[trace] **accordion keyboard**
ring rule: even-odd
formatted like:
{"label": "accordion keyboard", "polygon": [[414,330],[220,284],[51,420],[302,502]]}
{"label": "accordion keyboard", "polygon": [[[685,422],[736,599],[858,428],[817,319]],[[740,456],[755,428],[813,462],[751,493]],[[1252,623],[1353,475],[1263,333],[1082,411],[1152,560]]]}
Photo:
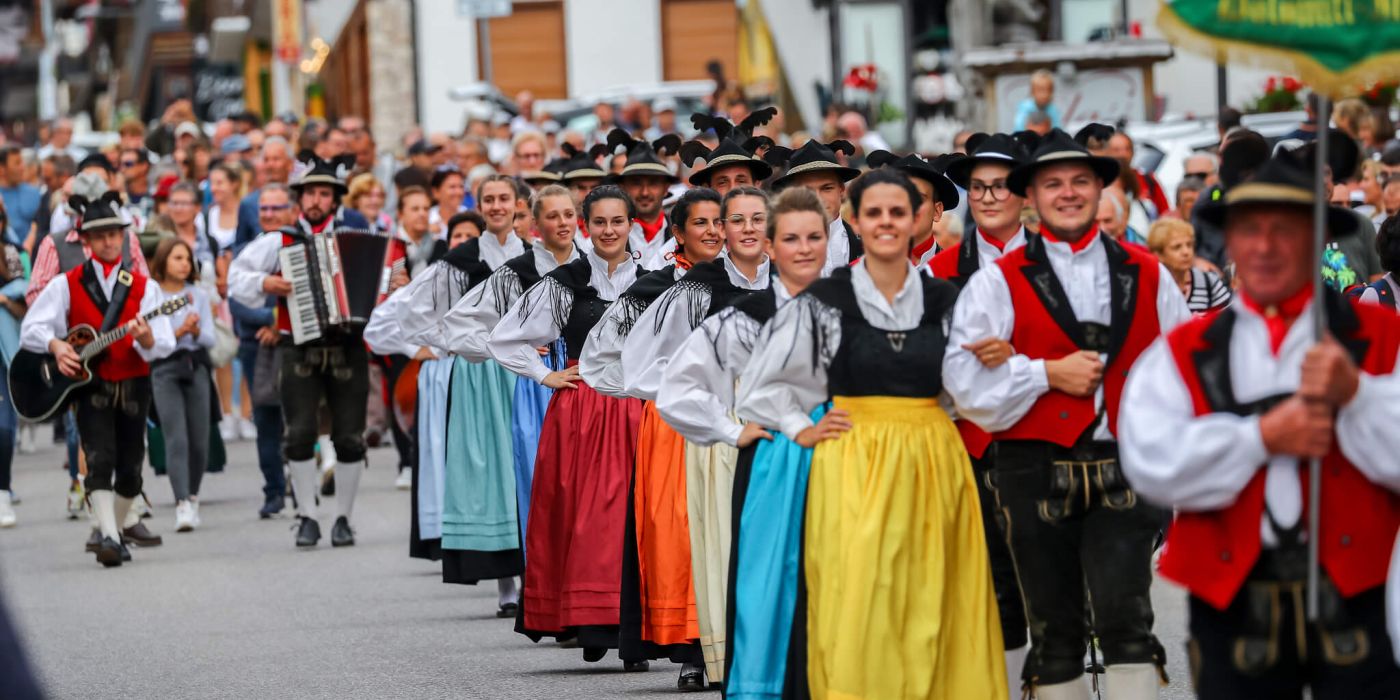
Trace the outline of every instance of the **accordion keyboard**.
{"label": "accordion keyboard", "polygon": [[287,300],[287,307],[290,313],[293,342],[298,344],[322,338],[321,324],[318,318],[316,300],[312,285],[319,278],[311,271],[306,249],[304,245],[294,245],[282,248],[280,252],[280,263],[282,276],[292,283],[292,291]]}

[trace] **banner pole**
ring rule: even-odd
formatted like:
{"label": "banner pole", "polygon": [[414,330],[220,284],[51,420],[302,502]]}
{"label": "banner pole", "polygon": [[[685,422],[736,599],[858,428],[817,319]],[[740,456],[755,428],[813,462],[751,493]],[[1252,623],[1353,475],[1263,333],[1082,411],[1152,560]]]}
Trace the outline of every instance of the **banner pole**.
{"label": "banner pole", "polygon": [[[1322,342],[1327,331],[1327,318],[1325,302],[1325,289],[1321,273],[1327,237],[1327,214],[1331,192],[1326,191],[1325,178],[1329,152],[1331,103],[1330,97],[1322,94],[1318,100],[1315,120],[1318,131],[1315,150],[1313,219],[1315,260],[1312,271],[1314,289],[1313,306],[1314,338],[1316,342]],[[1314,457],[1310,462],[1308,488],[1308,551],[1307,616],[1309,621],[1319,621],[1320,601],[1320,508],[1322,459]]]}

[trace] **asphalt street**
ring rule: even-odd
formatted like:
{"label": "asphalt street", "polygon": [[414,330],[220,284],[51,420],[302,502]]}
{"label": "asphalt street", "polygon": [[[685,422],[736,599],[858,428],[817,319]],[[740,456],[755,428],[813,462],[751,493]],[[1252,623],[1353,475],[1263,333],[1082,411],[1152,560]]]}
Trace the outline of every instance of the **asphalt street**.
{"label": "asphalt street", "polygon": [[[407,558],[408,492],[394,490],[393,456],[385,449],[373,451],[354,512],[357,546],[333,550],[328,543],[334,503],[322,501],[322,546],[308,552],[294,549],[291,516],[259,521],[262,482],[250,441],[231,444],[226,472],[207,476],[202,488],[201,529],[184,535],[173,532],[173,501],[167,480],[146,470],[146,489],[157,509],[148,525],[166,538],[162,547],[134,550],[134,563],[104,571],[82,547],[89,531],[87,521],[68,521],[64,508],[65,476],[60,448],[46,446],[38,454],[16,457],[13,489],[22,497],[17,528],[0,531],[0,592],[16,620],[32,664],[51,698],[415,698],[675,698],[676,665],[655,661],[648,673],[623,673],[615,655],[593,665],[582,662],[580,651],[533,643],[512,631],[511,621],[496,619],[496,586],[444,585],[437,564]],[[1158,633],[1169,653],[1171,682],[1163,698],[1191,698],[1184,657],[1184,604],[1181,592],[1160,583],[1155,591]]]}

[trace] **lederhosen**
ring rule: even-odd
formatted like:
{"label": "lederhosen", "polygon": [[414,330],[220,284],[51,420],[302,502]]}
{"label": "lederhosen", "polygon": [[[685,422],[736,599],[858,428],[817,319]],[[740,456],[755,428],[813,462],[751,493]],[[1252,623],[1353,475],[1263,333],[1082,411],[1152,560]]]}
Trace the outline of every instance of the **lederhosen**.
{"label": "lederhosen", "polygon": [[[984,527],[1005,648],[1018,649],[1026,645],[1028,640],[1026,615],[1013,560],[1005,538],[1005,528],[999,516],[991,472],[995,462],[994,445],[990,434],[966,420],[957,420],[956,425],[967,449],[977,483]],[[934,276],[952,282],[960,292],[981,266],[976,230],[971,236],[935,256],[929,264]]]}
{"label": "lederhosen", "polygon": [[[323,400],[330,416],[330,433],[338,461],[344,463],[361,462],[365,456],[364,437],[369,386],[368,375],[369,352],[362,338],[362,328],[343,328],[334,330],[319,339],[298,345],[292,341],[290,314],[286,297],[278,297],[276,323],[281,334],[278,356],[279,372],[278,385],[285,422],[284,433],[284,456],[289,461],[313,460],[320,428],[319,417]],[[337,221],[328,221],[323,233],[312,233],[303,229],[305,235],[333,235]],[[299,243],[300,238],[280,233],[284,247]]]}
{"label": "lederhosen", "polygon": [[1053,390],[1041,396],[1018,424],[993,436],[997,443],[992,480],[1023,593],[1033,643],[1022,676],[1032,686],[1065,683],[1084,674],[1086,643],[1091,633],[1098,639],[1104,665],[1151,662],[1163,668],[1166,653],[1152,633],[1151,556],[1166,517],[1163,511],[1139,500],[1120,471],[1117,442],[1095,440],[1095,430],[1104,420],[1114,429],[1122,387],[1133,361],[1160,333],[1155,303],[1159,264],[1155,258],[1102,237],[1109,268],[1111,325],[1079,322],[1047,256],[1042,236],[1028,233],[1026,246],[999,259],[1017,313],[1011,340],[1018,352],[1034,359],[1055,359],[1083,349],[1108,354],[1102,387],[1104,410],[1096,410],[1094,397],[1078,398]]}
{"label": "lederhosen", "polygon": [[[1306,511],[1291,528],[1280,527],[1269,512],[1264,494],[1266,470],[1260,468],[1231,505],[1218,511],[1179,513],[1160,563],[1163,575],[1189,588],[1190,661],[1195,689],[1202,700],[1230,698],[1301,698],[1306,685],[1317,700],[1400,697],[1400,675],[1385,624],[1384,586],[1395,533],[1400,526],[1400,496],[1372,483],[1347,460],[1336,442],[1322,464],[1321,621],[1311,625],[1305,618],[1307,570]],[[1237,401],[1231,379],[1230,344],[1237,312],[1228,308],[1215,316],[1195,320],[1174,331],[1167,340],[1198,416],[1216,412],[1257,417],[1289,396],[1274,396],[1250,403]],[[1334,293],[1328,293],[1329,328],[1363,371],[1380,376],[1394,371],[1400,328],[1389,309],[1353,308]],[[1262,548],[1261,517],[1272,530],[1278,546]],[[1307,468],[1300,463],[1299,486],[1306,500]]]}
{"label": "lederhosen", "polygon": [[[75,397],[75,414],[80,440],[87,459],[88,472],[84,484],[87,491],[112,490],[122,497],[136,498],[142,491],[141,469],[145,458],[146,419],[151,401],[149,366],[136,352],[133,339],[129,336],[114,344],[91,362],[96,378]],[[110,299],[104,293],[93,264],[82,264],[65,273],[63,283],[69,284],[69,304],[67,322],[70,329],[79,324],[91,324],[100,334],[137,318],[148,279],[122,266]]]}

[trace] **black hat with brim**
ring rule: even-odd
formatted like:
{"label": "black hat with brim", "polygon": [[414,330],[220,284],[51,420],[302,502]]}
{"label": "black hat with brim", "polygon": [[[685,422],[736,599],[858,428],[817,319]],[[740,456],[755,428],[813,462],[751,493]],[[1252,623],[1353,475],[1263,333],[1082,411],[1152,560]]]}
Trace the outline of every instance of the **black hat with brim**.
{"label": "black hat with brim", "polygon": [[[1282,152],[1262,164],[1249,179],[1231,188],[1219,199],[1203,204],[1198,213],[1203,220],[1223,229],[1230,211],[1244,207],[1262,205],[1271,207],[1288,206],[1301,208],[1310,212],[1316,200],[1315,180],[1304,155],[1290,152]],[[1333,236],[1346,236],[1354,232],[1358,227],[1357,217],[1350,210],[1329,205],[1327,212],[1328,227]]]}
{"label": "black hat with brim", "polygon": [[888,167],[902,172],[910,177],[926,181],[932,185],[937,200],[943,204],[945,210],[957,207],[961,199],[958,189],[948,177],[931,163],[914,154],[910,154],[900,157],[885,150],[877,150],[869,153],[866,158],[867,163],[873,167]]}
{"label": "black hat with brim", "polygon": [[620,181],[629,177],[642,176],[652,176],[661,177],[674,184],[680,180],[659,158],[658,152],[674,153],[680,149],[680,137],[674,134],[668,134],[651,143],[633,138],[622,129],[614,129],[608,136],[607,142],[612,153],[618,145],[627,147],[627,161],[622,171],[616,176],[616,180]]}
{"label": "black hat with brim", "polygon": [[95,167],[99,167],[110,174],[115,173],[116,170],[110,160],[104,155],[100,153],[93,153],[84,157],[77,165],[75,172],[81,172],[89,168]]}
{"label": "black hat with brim", "polygon": [[305,187],[315,185],[324,185],[333,188],[338,195],[344,195],[348,189],[346,180],[354,165],[355,159],[349,155],[339,155],[327,162],[308,150],[300,154],[294,167],[294,173],[289,188],[298,196]]}
{"label": "black hat with brim", "polygon": [[999,133],[988,135],[974,135],[969,138],[969,153],[958,157],[948,164],[944,172],[947,177],[963,189],[968,189],[972,171],[980,164],[994,164],[1003,165],[1013,170],[1029,161],[1030,157],[1025,147],[1013,135]]}
{"label": "black hat with brim", "polygon": [[[715,171],[724,168],[740,165],[747,167],[756,182],[764,180],[772,175],[773,169],[769,164],[753,156],[750,144],[740,143],[731,138],[724,138],[715,149],[711,150],[698,140],[685,143],[680,152],[682,161],[689,164],[699,159],[705,159],[705,167],[694,171],[688,179],[690,185],[708,187]],[[749,140],[755,143],[772,142],[762,137]]]}
{"label": "black hat with brim", "polygon": [[1026,189],[1034,175],[1044,167],[1069,163],[1081,163],[1091,168],[1106,187],[1118,177],[1121,167],[1118,161],[1112,158],[1092,155],[1086,148],[1060,129],[1054,129],[1041,141],[1029,161],[1018,166],[1008,176],[1007,185],[1011,192],[1021,197],[1026,197]]}
{"label": "black hat with brim", "polygon": [[849,156],[855,153],[854,147],[847,141],[839,140],[824,144],[813,138],[796,150],[779,147],[770,148],[765,155],[765,161],[777,165],[786,165],[786,172],[772,183],[775,189],[781,189],[791,184],[794,178],[800,175],[816,172],[832,172],[843,182],[847,182],[862,174],[859,169],[841,165],[837,159],[836,152],[840,151]]}
{"label": "black hat with brim", "polygon": [[566,142],[559,146],[566,157],[561,163],[558,172],[563,182],[568,183],[576,180],[589,179],[601,179],[607,177],[608,173],[598,165],[597,159],[612,151],[604,144],[598,144],[587,151],[580,151],[571,144]]}
{"label": "black hat with brim", "polygon": [[84,234],[100,230],[125,228],[128,224],[121,214],[121,195],[114,191],[109,191],[92,201],[80,195],[71,195],[67,201],[68,206],[78,213],[81,221],[79,232]]}

